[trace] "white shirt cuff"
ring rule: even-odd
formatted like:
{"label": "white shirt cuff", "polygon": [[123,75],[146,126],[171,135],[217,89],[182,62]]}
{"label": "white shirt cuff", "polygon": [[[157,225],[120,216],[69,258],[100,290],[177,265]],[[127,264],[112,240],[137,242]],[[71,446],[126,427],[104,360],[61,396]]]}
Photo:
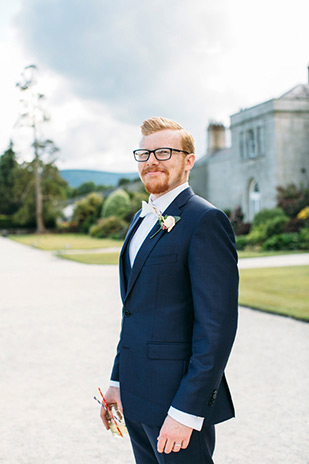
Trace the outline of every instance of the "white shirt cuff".
{"label": "white shirt cuff", "polygon": [[118,381],[110,380],[110,386],[115,387],[121,388],[120,387],[120,382]]}
{"label": "white shirt cuff", "polygon": [[170,407],[168,413],[168,415],[177,421],[185,425],[198,431],[202,429],[204,418],[186,413],[172,407]]}

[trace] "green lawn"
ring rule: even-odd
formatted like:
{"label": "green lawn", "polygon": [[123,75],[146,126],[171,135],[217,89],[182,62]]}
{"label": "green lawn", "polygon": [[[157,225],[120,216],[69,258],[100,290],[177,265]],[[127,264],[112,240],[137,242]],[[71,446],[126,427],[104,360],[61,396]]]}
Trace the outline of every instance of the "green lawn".
{"label": "green lawn", "polygon": [[[309,266],[297,266],[293,267],[250,269],[240,269],[240,296],[239,301],[241,305],[281,314],[309,321]],[[11,235],[10,238],[24,244],[45,250],[87,250],[100,248],[121,247],[123,241],[107,239],[97,239],[81,234],[52,234],[34,235]],[[87,264],[118,264],[119,258],[119,252],[105,252],[90,253],[86,252],[82,254],[72,253],[65,254],[60,252],[58,256],[67,259]],[[238,256],[242,258],[288,254],[292,252],[276,252],[240,251]]]}
{"label": "green lawn", "polygon": [[273,312],[309,321],[309,266],[295,266],[291,267],[270,268],[254,269],[240,269],[240,292],[239,303],[242,305]]}
{"label": "green lawn", "polygon": [[28,235],[10,235],[9,238],[11,239],[30,246],[44,250],[63,250],[107,248],[112,247],[120,247],[124,243],[120,240],[104,239],[93,238],[88,235],[78,234],[43,234],[41,235],[32,234]]}
{"label": "green lawn", "polygon": [[120,252],[108,252],[104,253],[81,254],[72,254],[74,253],[67,254],[63,254],[59,253],[58,256],[70,260],[86,264],[98,264],[102,265],[118,264]]}
{"label": "green lawn", "polygon": [[244,251],[237,251],[239,259],[244,258],[263,257],[274,256],[283,255],[296,254],[309,252],[304,250],[283,251],[263,251],[251,250],[248,250]]}
{"label": "green lawn", "polygon": [[[9,238],[18,242],[44,250],[65,250],[105,248],[122,246],[123,241],[119,240],[93,238],[85,234],[43,234],[41,235],[33,234],[27,235],[10,235]],[[239,258],[245,258],[280,255],[295,253],[300,253],[300,251],[273,251],[265,252],[253,250],[251,251],[238,251]]]}

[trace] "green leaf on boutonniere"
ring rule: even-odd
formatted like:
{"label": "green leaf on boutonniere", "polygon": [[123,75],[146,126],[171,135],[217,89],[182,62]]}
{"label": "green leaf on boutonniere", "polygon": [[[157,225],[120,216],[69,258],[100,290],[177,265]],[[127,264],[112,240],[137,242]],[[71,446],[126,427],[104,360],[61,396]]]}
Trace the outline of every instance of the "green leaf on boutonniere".
{"label": "green leaf on boutonniere", "polygon": [[164,216],[164,217],[161,215],[158,220],[159,220],[160,228],[149,238],[151,239],[156,235],[162,230],[167,230],[167,232],[170,232],[176,224],[176,223],[180,221],[181,217],[177,216]]}

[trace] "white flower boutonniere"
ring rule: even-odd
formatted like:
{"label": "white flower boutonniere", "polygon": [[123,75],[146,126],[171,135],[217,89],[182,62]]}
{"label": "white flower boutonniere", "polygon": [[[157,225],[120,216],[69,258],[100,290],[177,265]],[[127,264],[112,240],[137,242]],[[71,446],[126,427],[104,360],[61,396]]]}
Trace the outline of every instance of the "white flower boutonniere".
{"label": "white flower boutonniere", "polygon": [[160,228],[149,238],[152,239],[158,233],[162,230],[167,230],[167,232],[170,232],[178,221],[182,218],[178,216],[164,216],[160,215],[158,219],[159,220]]}

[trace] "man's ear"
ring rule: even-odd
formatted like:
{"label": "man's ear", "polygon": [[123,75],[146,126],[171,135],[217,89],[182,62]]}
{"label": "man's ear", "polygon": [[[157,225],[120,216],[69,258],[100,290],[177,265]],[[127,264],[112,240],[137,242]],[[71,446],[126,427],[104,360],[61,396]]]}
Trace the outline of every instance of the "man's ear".
{"label": "man's ear", "polygon": [[196,154],[192,153],[186,156],[186,162],[185,171],[191,171],[192,167],[193,168],[195,161],[195,155]]}

